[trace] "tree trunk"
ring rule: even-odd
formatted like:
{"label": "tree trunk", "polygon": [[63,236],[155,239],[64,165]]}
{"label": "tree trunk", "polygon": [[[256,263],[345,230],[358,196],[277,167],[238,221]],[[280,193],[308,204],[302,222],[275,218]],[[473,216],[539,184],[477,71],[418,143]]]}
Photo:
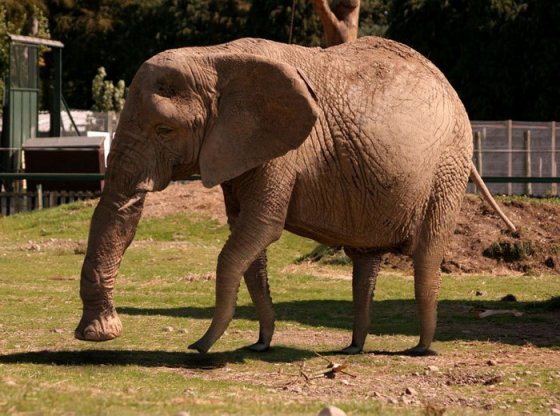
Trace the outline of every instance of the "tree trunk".
{"label": "tree trunk", "polygon": [[319,16],[323,25],[327,46],[332,46],[351,41],[357,39],[358,33],[359,18],[360,0],[334,0],[332,10],[327,0],[311,0],[316,12]]}

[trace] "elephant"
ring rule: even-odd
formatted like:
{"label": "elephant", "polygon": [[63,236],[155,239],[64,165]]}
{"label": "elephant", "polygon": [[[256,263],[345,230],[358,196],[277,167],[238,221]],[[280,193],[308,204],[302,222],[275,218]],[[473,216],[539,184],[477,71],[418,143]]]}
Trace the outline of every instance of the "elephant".
{"label": "elephant", "polygon": [[257,352],[269,349],[274,330],[275,318],[267,278],[267,247],[281,236],[283,229],[328,245],[343,246],[353,263],[352,282],[354,321],[351,344],[342,351],[349,354],[362,352],[370,321],[371,304],[382,253],[392,251],[412,256],[414,269],[414,290],[420,327],[419,343],[406,352],[416,355],[428,354],[435,333],[440,270],[446,244],[452,234],[469,176],[510,228],[516,228],[497,205],[472,164],[472,133],[468,115],[458,96],[443,74],[421,54],[402,44],[378,37],[363,37],[353,42],[324,49],[298,46],[248,38],[216,46],[180,48],[159,53],[142,64],[131,83],[109,156],[104,190],[92,217],[86,253],[79,283],[84,312],[75,332],[76,339],[105,342],[121,335],[122,325],[113,303],[113,290],[120,262],[135,233],[147,192],[163,190],[172,180],[181,180],[199,173],[204,187],[222,186],[230,230],[230,234],[217,259],[214,315],[206,334],[188,348],[206,353],[225,331],[234,315],[240,281],[244,278],[259,319],[259,339],[250,347]]}

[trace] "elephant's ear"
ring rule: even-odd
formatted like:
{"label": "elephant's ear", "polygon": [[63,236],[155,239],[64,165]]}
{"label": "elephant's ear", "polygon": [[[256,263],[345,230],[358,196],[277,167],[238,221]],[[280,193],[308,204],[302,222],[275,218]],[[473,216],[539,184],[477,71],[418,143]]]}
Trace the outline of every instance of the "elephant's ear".
{"label": "elephant's ear", "polygon": [[263,58],[250,55],[225,55],[214,57],[218,78],[217,91],[218,95],[217,114],[214,123],[210,125],[202,146],[199,159],[201,175],[204,186],[211,187],[236,177],[247,171],[300,146],[310,133],[317,118],[318,108],[310,88],[294,67]]}

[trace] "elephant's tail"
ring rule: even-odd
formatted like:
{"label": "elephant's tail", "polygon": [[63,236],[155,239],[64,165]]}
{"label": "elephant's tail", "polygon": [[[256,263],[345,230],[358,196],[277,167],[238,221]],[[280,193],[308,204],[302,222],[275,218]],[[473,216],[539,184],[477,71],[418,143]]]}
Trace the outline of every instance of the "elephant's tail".
{"label": "elephant's tail", "polygon": [[512,232],[516,231],[516,227],[501,209],[495,200],[492,196],[486,185],[483,181],[476,168],[473,162],[471,162],[471,169],[470,176],[472,180],[475,184],[478,189],[481,193],[484,200],[492,206],[492,207]]}

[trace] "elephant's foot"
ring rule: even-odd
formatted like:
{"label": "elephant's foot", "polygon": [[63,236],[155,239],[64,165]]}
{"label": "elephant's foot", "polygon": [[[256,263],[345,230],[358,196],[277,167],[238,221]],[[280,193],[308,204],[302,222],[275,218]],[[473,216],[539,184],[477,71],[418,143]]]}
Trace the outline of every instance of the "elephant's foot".
{"label": "elephant's foot", "polygon": [[351,345],[341,350],[341,353],[351,355],[359,354],[359,353],[363,352],[363,344],[361,345],[355,344],[357,343],[352,343]]}
{"label": "elephant's foot", "polygon": [[404,351],[402,355],[413,356],[436,356],[439,354],[435,351],[430,349],[430,348],[419,345],[415,347]]}
{"label": "elephant's foot", "polygon": [[75,331],[75,338],[86,341],[107,341],[119,337],[122,333],[122,324],[116,312],[113,308],[112,310],[99,313],[88,312],[84,311],[81,321]]}
{"label": "elephant's foot", "polygon": [[196,342],[188,346],[188,349],[195,350],[199,352],[200,353],[207,353],[213,344],[206,339],[206,337],[202,338]]}
{"label": "elephant's foot", "polygon": [[264,352],[269,350],[270,348],[270,344],[268,344],[261,342],[257,342],[253,344],[248,346],[247,348],[252,351],[255,352]]}
{"label": "elephant's foot", "polygon": [[264,352],[269,350],[270,348],[271,341],[272,337],[272,335],[268,336],[266,336],[261,333],[257,342],[247,347],[249,349],[252,351],[257,352]]}

